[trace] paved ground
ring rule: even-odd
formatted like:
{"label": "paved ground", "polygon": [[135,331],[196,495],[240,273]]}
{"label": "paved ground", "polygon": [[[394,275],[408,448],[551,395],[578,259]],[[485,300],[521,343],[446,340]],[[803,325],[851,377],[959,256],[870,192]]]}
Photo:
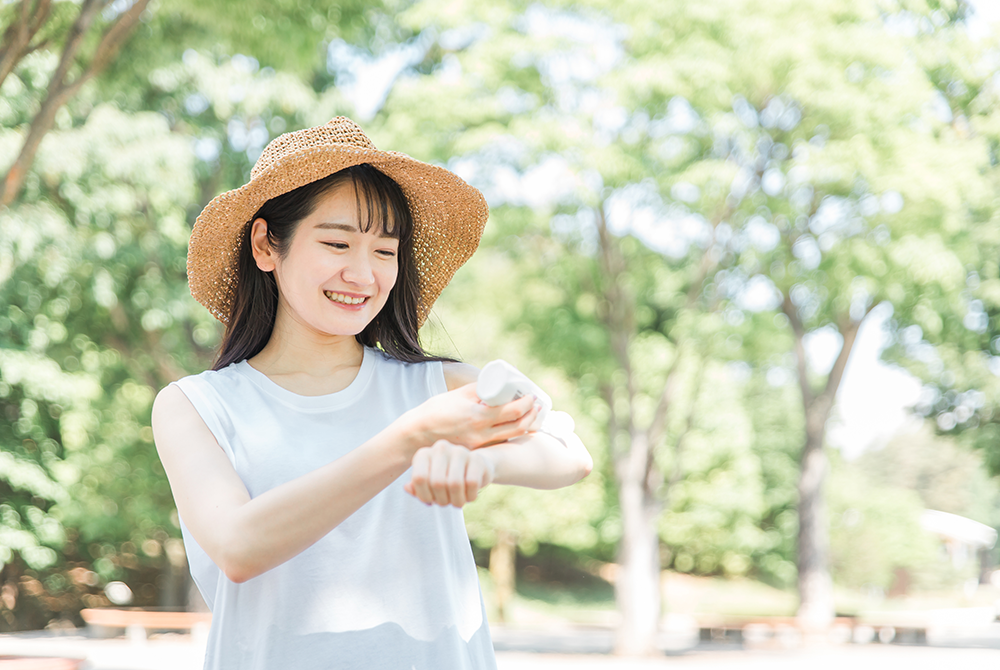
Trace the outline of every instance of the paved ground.
{"label": "paved ground", "polygon": [[685,670],[789,670],[803,668],[810,670],[906,670],[977,669],[992,670],[1000,666],[1000,650],[987,649],[912,647],[873,644],[869,645],[845,645],[822,650],[693,650],[684,654],[656,659],[628,660],[605,655],[577,655],[533,654],[518,652],[502,652],[498,654],[498,670],[643,670],[679,668]]}
{"label": "paved ground", "polygon": [[[667,653],[660,657],[647,659],[623,659],[604,653],[611,643],[611,631],[599,629],[567,629],[548,631],[494,629],[499,670],[648,670],[656,668],[677,668],[695,670],[786,670],[801,668],[812,670],[929,670],[1000,669],[1000,624],[974,631],[946,631],[922,645],[833,643],[804,644],[800,641],[778,640],[762,641],[759,648],[748,648],[737,642],[699,642],[692,648]],[[91,639],[82,634],[52,635],[41,632],[15,635],[0,635],[0,657],[15,655],[76,657],[87,659],[86,670],[200,670],[204,640],[187,635],[161,635],[148,640],[119,638],[105,640]]]}

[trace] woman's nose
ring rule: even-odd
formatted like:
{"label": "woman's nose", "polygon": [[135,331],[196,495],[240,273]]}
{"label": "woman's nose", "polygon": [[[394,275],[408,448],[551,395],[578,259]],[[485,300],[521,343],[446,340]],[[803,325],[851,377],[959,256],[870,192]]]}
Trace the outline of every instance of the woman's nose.
{"label": "woman's nose", "polygon": [[371,285],[374,281],[374,276],[371,262],[366,253],[355,253],[350,255],[347,263],[342,273],[345,281],[359,285]]}

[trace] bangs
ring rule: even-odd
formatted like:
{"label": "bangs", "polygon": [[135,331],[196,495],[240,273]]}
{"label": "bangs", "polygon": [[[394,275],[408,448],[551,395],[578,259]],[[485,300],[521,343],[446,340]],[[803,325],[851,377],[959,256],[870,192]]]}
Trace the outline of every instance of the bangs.
{"label": "bangs", "polygon": [[409,205],[403,192],[396,182],[369,164],[360,164],[341,171],[347,173],[354,186],[356,196],[358,220],[361,231],[367,233],[376,225],[380,235],[396,238],[402,242],[408,242],[412,236],[413,224]]}

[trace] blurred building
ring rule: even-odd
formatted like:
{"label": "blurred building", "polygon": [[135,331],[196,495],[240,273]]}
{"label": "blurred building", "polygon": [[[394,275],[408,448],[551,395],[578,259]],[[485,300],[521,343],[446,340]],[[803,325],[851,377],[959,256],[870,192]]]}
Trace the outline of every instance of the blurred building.
{"label": "blurred building", "polygon": [[997,531],[989,526],[959,515],[933,510],[925,510],[921,516],[920,523],[924,529],[940,538],[952,564],[956,570],[964,570],[974,564],[979,566],[980,581],[984,580],[990,567],[989,551],[995,545],[997,538]]}

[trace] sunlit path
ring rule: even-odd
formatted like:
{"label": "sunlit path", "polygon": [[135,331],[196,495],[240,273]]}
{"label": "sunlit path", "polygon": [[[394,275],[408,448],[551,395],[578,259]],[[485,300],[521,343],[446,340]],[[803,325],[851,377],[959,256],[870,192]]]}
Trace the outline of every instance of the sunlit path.
{"label": "sunlit path", "polygon": [[[1000,663],[1000,627],[994,626],[991,637],[977,639],[978,648],[912,645],[852,644],[830,645],[791,649],[744,649],[737,645],[702,645],[686,652],[655,658],[628,659],[600,653],[541,653],[529,651],[498,651],[497,658],[499,670],[584,670],[590,669],[643,670],[654,668],[689,668],[699,670],[782,670],[796,668],[815,670],[884,670],[892,668],[906,668],[910,670],[936,670],[943,667],[970,668],[994,668]],[[204,644],[186,635],[169,635],[141,641],[122,638],[99,640],[77,635],[53,636],[42,632],[16,635],[0,635],[0,656],[54,656],[87,659],[89,670],[201,670]],[[568,649],[592,649],[593,631],[566,629],[548,645],[559,644]]]}

